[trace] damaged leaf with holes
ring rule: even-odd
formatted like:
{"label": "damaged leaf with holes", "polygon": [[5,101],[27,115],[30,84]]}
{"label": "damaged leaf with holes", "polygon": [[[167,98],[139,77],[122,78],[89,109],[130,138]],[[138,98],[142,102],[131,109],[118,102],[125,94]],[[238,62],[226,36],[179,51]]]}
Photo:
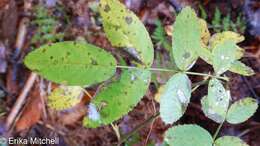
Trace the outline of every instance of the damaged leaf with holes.
{"label": "damaged leaf with holes", "polygon": [[198,57],[197,52],[202,46],[201,41],[201,29],[199,20],[196,15],[195,11],[193,10],[189,7],[185,7],[180,13],[177,17],[175,22],[173,26],[172,47],[172,49],[174,60],[178,68],[185,71],[191,68],[194,64]]}
{"label": "damaged leaf with holes", "polygon": [[228,111],[227,116],[227,122],[231,123],[232,124],[238,124],[244,122],[250,118],[256,111],[258,107],[258,105],[257,100],[256,100],[252,98],[248,97],[243,99],[242,99],[233,103]]}
{"label": "damaged leaf with holes", "polygon": [[125,7],[120,1],[116,0],[101,0],[100,3],[100,13],[103,20],[104,31],[105,31],[108,38],[112,44],[113,46],[122,47],[127,47],[129,52],[134,55],[138,59],[144,63],[144,65],[149,66],[153,63],[154,53],[153,45],[150,37],[145,27],[136,15]]}
{"label": "damaged leaf with holes", "polygon": [[64,42],[56,43],[49,45],[45,45],[28,54],[25,59],[24,62],[27,67],[33,71],[36,72],[45,78],[51,81],[62,84],[69,85],[87,86],[102,82],[108,79],[113,76],[116,70],[116,61],[114,57],[109,53],[102,49],[90,44],[70,41]]}
{"label": "damaged leaf with holes", "polygon": [[184,113],[190,101],[191,93],[191,82],[186,74],[179,73],[174,75],[169,80],[163,87],[163,89],[161,89],[160,98],[160,115],[163,121],[167,124],[171,124],[177,121]]}
{"label": "damaged leaf with holes", "polygon": [[181,125],[175,126],[167,130],[164,141],[170,146],[212,146],[213,140],[210,134],[206,130],[201,127],[197,125],[190,124],[188,125]]}
{"label": "damaged leaf with holes", "polygon": [[230,95],[229,91],[226,90],[218,79],[217,79],[214,78],[209,81],[208,94],[208,95],[203,97],[201,101],[203,111],[206,116],[211,119],[218,123],[225,121],[226,114],[229,106],[230,96]]}
{"label": "damaged leaf with holes", "polygon": [[52,92],[48,97],[48,106],[53,109],[58,110],[63,110],[68,109],[74,106],[80,102],[83,95],[82,87],[78,86],[66,86],[62,85],[60,86],[52,91]]}
{"label": "damaged leaf with holes", "polygon": [[83,125],[86,127],[95,128],[100,126],[109,124],[119,119],[126,114],[131,110],[132,110],[145,94],[148,88],[151,77],[150,71],[146,70],[133,69],[131,70],[123,70],[119,78],[102,88],[96,96],[92,101],[92,103],[96,108],[99,113],[99,118],[91,118],[93,117],[88,115],[84,118]]}

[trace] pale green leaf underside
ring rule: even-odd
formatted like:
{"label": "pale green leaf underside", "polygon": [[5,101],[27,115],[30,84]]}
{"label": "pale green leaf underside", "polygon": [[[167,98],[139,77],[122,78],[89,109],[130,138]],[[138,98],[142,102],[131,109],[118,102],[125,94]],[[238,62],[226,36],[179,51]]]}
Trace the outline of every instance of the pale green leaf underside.
{"label": "pale green leaf underside", "polygon": [[95,128],[96,127],[109,124],[116,120],[120,119],[123,115],[127,114],[131,109],[133,109],[145,94],[148,88],[151,77],[151,75],[150,71],[146,70],[139,70],[134,69],[130,70],[123,70],[119,80],[113,82],[101,89],[101,90],[93,100],[92,103],[99,109],[100,115],[100,119],[98,120],[93,120],[88,117],[85,117],[84,120],[83,124],[87,127]]}
{"label": "pale green leaf underside", "polygon": [[95,46],[85,43],[80,43],[69,41],[64,42],[56,43],[49,45],[45,45],[28,54],[25,59],[24,62],[27,67],[33,71],[36,72],[45,78],[51,81],[58,83],[69,85],[77,85],[82,86],[95,84],[106,80],[113,76],[116,70],[116,61],[112,55],[104,50]]}
{"label": "pale green leaf underside", "polygon": [[172,40],[173,52],[173,56],[176,64],[179,69],[183,70],[187,70],[192,67],[193,63],[197,60],[198,56],[196,52],[201,48],[201,34],[199,20],[197,17],[195,12],[189,7],[185,7],[177,17],[175,22],[173,26],[173,35]]}
{"label": "pale green leaf underside", "polygon": [[173,75],[169,81],[165,85],[161,94],[160,101],[160,115],[163,121],[168,124],[171,124],[177,121],[184,113],[189,102],[190,102],[191,92],[191,83],[187,75],[185,74],[180,73]]}
{"label": "pale green leaf underside", "polygon": [[216,73],[219,75],[230,69],[230,68],[232,64],[236,59],[236,53],[237,47],[235,43],[236,42],[230,41],[226,41],[222,43],[217,45],[216,46],[213,50],[212,55],[213,53],[213,67]]}
{"label": "pale green leaf underside", "polygon": [[100,13],[103,19],[103,23],[104,29],[108,38],[112,44],[113,45],[118,47],[122,47],[135,48],[138,55],[138,57],[145,65],[149,66],[152,64],[154,56],[154,51],[152,42],[148,32],[147,31],[145,27],[139,19],[134,13],[130,11],[118,0],[101,0],[100,3]]}
{"label": "pale green leaf underside", "polygon": [[203,97],[201,101],[203,111],[206,116],[216,122],[220,123],[224,121],[228,109],[230,97],[230,95],[229,91],[226,91],[220,81],[214,78],[210,80],[208,90],[208,95]]}
{"label": "pale green leaf underside", "polygon": [[231,73],[232,72],[246,76],[250,76],[255,74],[254,70],[251,68],[247,66],[243,63],[239,61],[234,61],[231,66],[230,69]]}
{"label": "pale green leaf underside", "polygon": [[228,111],[227,117],[227,121],[232,124],[237,124],[241,123],[245,121],[253,115],[256,111],[258,107],[258,104],[256,100],[248,97],[235,102],[235,103],[231,105],[230,109]]}
{"label": "pale green leaf underside", "polygon": [[165,137],[165,142],[169,144],[171,146],[212,146],[213,140],[210,134],[206,130],[201,127],[197,125],[178,125],[180,126],[175,126],[167,130]]}
{"label": "pale green leaf underside", "polygon": [[237,137],[231,136],[225,136],[218,138],[215,142],[214,146],[250,146],[247,144],[243,141]]}

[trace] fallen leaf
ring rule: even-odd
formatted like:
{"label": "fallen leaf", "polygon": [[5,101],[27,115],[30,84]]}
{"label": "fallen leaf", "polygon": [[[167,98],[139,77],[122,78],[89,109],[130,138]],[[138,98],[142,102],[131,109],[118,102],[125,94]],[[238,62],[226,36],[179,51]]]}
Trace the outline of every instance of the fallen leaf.
{"label": "fallen leaf", "polygon": [[25,108],[20,118],[17,122],[15,128],[17,132],[19,132],[23,130],[28,129],[30,128],[40,120],[42,113],[43,107],[43,103],[41,99],[38,91],[37,88],[33,90],[31,91],[33,91],[30,97],[28,104],[25,105]]}

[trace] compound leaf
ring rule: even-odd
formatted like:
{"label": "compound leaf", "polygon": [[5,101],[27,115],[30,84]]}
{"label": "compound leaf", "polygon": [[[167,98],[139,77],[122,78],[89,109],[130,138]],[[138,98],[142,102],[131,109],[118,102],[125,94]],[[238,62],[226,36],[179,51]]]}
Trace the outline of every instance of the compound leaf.
{"label": "compound leaf", "polygon": [[78,86],[64,86],[62,85],[55,89],[54,89],[48,97],[48,106],[56,110],[63,110],[68,109],[79,103],[83,94],[82,89],[82,87]]}
{"label": "compound leaf", "polygon": [[191,92],[191,83],[187,75],[185,74],[180,73],[173,75],[169,81],[164,85],[163,89],[160,94],[160,114],[163,121],[168,124],[171,124],[177,121],[184,113],[189,102],[190,102]]}
{"label": "compound leaf", "polygon": [[203,97],[201,101],[203,111],[206,116],[216,122],[220,123],[224,121],[225,119],[229,104],[230,96],[230,95],[229,91],[226,91],[220,81],[214,78],[209,81],[208,94],[208,95]]}
{"label": "compound leaf", "polygon": [[78,85],[80,86],[89,85],[101,82],[108,79],[113,76],[116,70],[116,61],[112,55],[104,50],[95,46],[85,43],[78,43],[70,41],[62,42],[49,45],[45,45],[33,51],[27,55],[24,61],[25,65],[31,70],[36,72],[45,78],[54,82],[69,85]]}
{"label": "compound leaf", "polygon": [[133,109],[145,94],[148,88],[151,77],[151,75],[150,71],[146,70],[139,70],[133,69],[131,70],[123,70],[119,80],[117,80],[111,83],[105,87],[101,89],[92,102],[95,106],[100,115],[98,120],[97,118],[94,119],[89,116],[85,117],[83,122],[84,126],[88,127],[95,128],[102,125],[106,125],[111,123],[116,120],[120,119],[123,115],[127,114],[131,109]]}
{"label": "compound leaf", "polygon": [[213,53],[213,67],[216,73],[219,75],[223,73],[229,69],[231,69],[230,68],[232,64],[236,59],[235,53],[236,51],[236,44],[232,41],[225,41],[225,42],[218,44],[217,44],[213,50],[212,55]]}
{"label": "compound leaf", "polygon": [[213,140],[210,134],[206,130],[199,126],[190,124],[191,125],[183,125],[175,126],[167,130],[164,141],[171,146],[212,146]]}
{"label": "compound leaf", "polygon": [[239,61],[234,61],[231,66],[229,70],[232,72],[240,74],[246,76],[250,76],[255,74],[254,70],[251,68],[247,66],[243,63]]}
{"label": "compound leaf", "polygon": [[201,47],[201,28],[199,23],[199,19],[197,17],[195,12],[189,7],[185,7],[180,13],[177,17],[175,22],[173,26],[173,34],[172,41],[173,57],[178,68],[182,70],[187,70],[191,68],[198,57],[197,52]]}
{"label": "compound leaf", "polygon": [[231,136],[225,136],[218,138],[215,142],[214,146],[250,146],[247,144],[243,141],[237,137]]}
{"label": "compound leaf", "polygon": [[227,121],[232,124],[237,124],[241,123],[245,121],[253,115],[256,111],[258,107],[258,104],[256,100],[248,97],[235,102],[235,103],[231,105],[230,109],[228,110],[227,117]]}
{"label": "compound leaf", "polygon": [[[120,47],[127,47],[131,50],[132,54],[137,54],[139,60],[140,59],[145,65],[149,66],[152,64],[154,56],[153,44],[145,27],[136,15],[125,7],[120,1],[116,0],[101,0],[100,3],[100,13],[103,19],[103,21],[104,29],[108,38],[112,44],[112,45]],[[132,49],[134,48],[135,50]]]}

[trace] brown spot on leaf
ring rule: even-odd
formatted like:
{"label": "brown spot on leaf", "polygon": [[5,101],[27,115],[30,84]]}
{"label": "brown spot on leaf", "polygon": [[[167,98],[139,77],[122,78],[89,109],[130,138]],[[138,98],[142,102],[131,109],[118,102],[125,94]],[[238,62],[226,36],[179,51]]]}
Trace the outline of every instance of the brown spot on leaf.
{"label": "brown spot on leaf", "polygon": [[104,8],[105,13],[106,12],[109,12],[111,9],[109,5],[107,3]]}
{"label": "brown spot on leaf", "polygon": [[129,26],[131,24],[133,20],[132,17],[128,16],[126,16],[125,19],[126,22]]}
{"label": "brown spot on leaf", "polygon": [[191,56],[189,52],[187,52],[182,56],[186,59],[187,59]]}

